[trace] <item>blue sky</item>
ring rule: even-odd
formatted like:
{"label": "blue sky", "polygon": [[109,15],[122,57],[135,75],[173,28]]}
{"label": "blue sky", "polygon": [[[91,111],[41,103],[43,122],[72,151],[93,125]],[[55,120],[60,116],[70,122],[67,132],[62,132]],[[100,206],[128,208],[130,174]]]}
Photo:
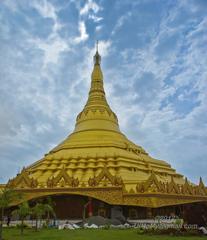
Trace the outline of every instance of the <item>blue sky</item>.
{"label": "blue sky", "polygon": [[95,49],[95,42],[98,38],[100,42],[99,47],[102,58],[102,67],[104,74],[106,95],[112,108],[117,114],[122,131],[132,140],[146,149],[154,158],[167,160],[175,169],[196,183],[201,175],[207,184],[207,91],[207,0],[138,0],[116,0],[88,0],[84,1],[68,0],[1,0],[0,7],[0,140],[0,182],[5,182],[26,166],[39,159],[68,135],[73,130],[76,116],[81,110],[86,101],[90,82],[90,76],[93,64],[92,59]]}

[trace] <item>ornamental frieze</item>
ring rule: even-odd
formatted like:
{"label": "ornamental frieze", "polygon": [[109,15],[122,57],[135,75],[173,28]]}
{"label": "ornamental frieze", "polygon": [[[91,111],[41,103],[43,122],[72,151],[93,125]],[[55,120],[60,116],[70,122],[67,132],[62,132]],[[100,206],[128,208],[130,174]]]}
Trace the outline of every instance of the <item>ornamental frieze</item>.
{"label": "ornamental frieze", "polygon": [[113,176],[108,170],[106,166],[105,166],[101,172],[96,176],[92,178],[90,177],[88,181],[88,185],[91,186],[97,186],[99,185],[101,181],[103,181],[103,185],[106,186],[107,186],[107,182],[108,182],[113,186],[119,186],[123,184],[123,182],[122,178],[117,176]]}
{"label": "ornamental frieze", "polygon": [[24,167],[20,174],[18,174],[15,178],[8,181],[7,186],[7,187],[14,188],[36,188],[38,185],[38,181],[35,179],[30,177],[28,172]]}
{"label": "ornamental frieze", "polygon": [[[207,191],[205,186],[201,178],[200,179],[199,185],[190,185],[186,177],[185,182],[183,185],[177,184],[175,182],[173,176],[171,176],[171,181],[166,183],[159,181],[158,180],[154,171],[152,171],[150,176],[147,180],[140,183],[137,183],[136,188],[136,192],[139,193],[161,193],[175,195],[184,195],[182,196],[188,195],[203,196],[207,196]],[[129,193],[133,193],[130,189]]]}
{"label": "ornamental frieze", "polygon": [[48,179],[47,182],[47,186],[48,188],[59,187],[64,187],[69,186],[74,187],[78,187],[79,183],[79,180],[76,178],[70,177],[67,172],[64,166],[56,177],[53,176]]}

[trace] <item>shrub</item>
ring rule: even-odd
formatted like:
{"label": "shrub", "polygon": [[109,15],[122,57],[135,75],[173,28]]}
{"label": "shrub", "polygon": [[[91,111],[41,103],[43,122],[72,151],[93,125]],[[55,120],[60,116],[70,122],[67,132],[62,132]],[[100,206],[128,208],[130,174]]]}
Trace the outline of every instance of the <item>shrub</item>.
{"label": "shrub", "polygon": [[18,224],[15,226],[19,229],[23,228],[26,229],[24,228],[29,228],[29,227],[26,223],[20,224],[22,223]]}

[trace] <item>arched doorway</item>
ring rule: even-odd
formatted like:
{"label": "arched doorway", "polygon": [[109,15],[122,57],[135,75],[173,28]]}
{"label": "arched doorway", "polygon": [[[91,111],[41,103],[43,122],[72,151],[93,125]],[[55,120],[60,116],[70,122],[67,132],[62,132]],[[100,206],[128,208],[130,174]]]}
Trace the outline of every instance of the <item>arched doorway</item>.
{"label": "arched doorway", "polygon": [[[56,214],[56,219],[83,219],[84,217],[88,218],[92,212],[92,215],[97,216],[110,217],[110,213],[111,209],[110,205],[100,200],[86,196],[79,195],[65,194],[59,194],[57,195],[51,195],[33,199],[29,201],[30,205],[34,205],[36,202],[41,201],[47,201],[48,196],[52,201],[54,206],[55,215]],[[88,204],[90,201],[90,205]],[[91,212],[90,214],[88,213]]]}

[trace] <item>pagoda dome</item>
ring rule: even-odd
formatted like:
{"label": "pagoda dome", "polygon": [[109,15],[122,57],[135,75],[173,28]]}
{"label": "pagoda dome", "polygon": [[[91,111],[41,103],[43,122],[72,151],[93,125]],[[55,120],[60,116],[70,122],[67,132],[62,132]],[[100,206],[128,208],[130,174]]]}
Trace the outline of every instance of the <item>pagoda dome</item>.
{"label": "pagoda dome", "polygon": [[[26,191],[27,199],[31,199],[40,196],[62,193],[83,195],[97,198],[110,204],[131,205],[150,207],[158,207],[176,204],[180,204],[206,200],[207,190],[201,179],[198,186],[192,184],[180,174],[175,171],[167,162],[153,158],[140,146],[132,142],[121,132],[116,114],[111,109],[106,99],[104,88],[103,74],[101,68],[101,58],[97,49],[94,58],[94,64],[91,76],[91,84],[87,101],[83,109],[77,116],[74,131],[64,140],[41,159],[33,164],[24,169],[13,179],[9,180],[8,185]],[[175,196],[182,196],[175,203]]]}
{"label": "pagoda dome", "polygon": [[[181,175],[176,173],[174,169],[167,163],[165,161],[157,160],[149,156],[147,152],[140,146],[129,140],[120,130],[117,116],[110,107],[106,99],[104,87],[103,75],[100,64],[101,58],[97,50],[94,59],[94,65],[91,77],[91,84],[88,96],[88,99],[83,109],[78,115],[76,119],[75,129],[65,140],[53,149],[40,161],[33,165],[28,169],[33,177],[38,179],[44,185],[49,177],[57,174],[62,166],[64,165],[66,170],[76,178],[80,179],[84,185],[88,185],[88,179],[97,175],[105,166],[111,174],[120,177],[126,185],[126,188],[135,190],[137,182],[145,180],[150,176],[152,170],[158,175],[160,179],[166,181],[173,175],[177,181],[181,183],[184,181]],[[45,171],[50,165],[51,172],[46,175]],[[54,162],[58,163],[57,167],[52,167]]]}

